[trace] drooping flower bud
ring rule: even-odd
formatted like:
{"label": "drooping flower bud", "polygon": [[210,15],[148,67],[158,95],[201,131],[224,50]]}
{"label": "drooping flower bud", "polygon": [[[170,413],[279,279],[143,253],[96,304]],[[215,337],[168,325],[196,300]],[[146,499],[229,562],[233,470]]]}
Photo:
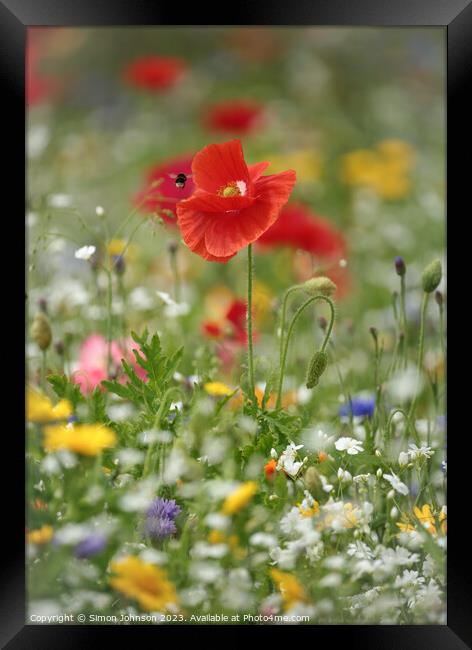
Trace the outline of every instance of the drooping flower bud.
{"label": "drooping flower bud", "polygon": [[311,296],[320,295],[320,294],[328,297],[332,296],[335,292],[337,288],[336,284],[329,278],[325,276],[318,277],[314,277],[307,281],[302,285],[305,292],[306,293]]}
{"label": "drooping flower bud", "polygon": [[435,293],[435,300],[439,307],[442,307],[444,302],[444,297],[442,293],[443,292],[437,291]]}
{"label": "drooping flower bud", "polygon": [[378,339],[378,332],[377,328],[373,327],[371,327],[370,326],[369,331],[375,343]]}
{"label": "drooping flower bud", "polygon": [[35,317],[32,324],[31,333],[32,339],[38,344],[39,348],[43,351],[47,350],[51,344],[52,336],[51,326],[47,317],[43,312],[38,312]]}
{"label": "drooping flower bud", "polygon": [[327,366],[328,360],[328,356],[326,352],[319,350],[314,353],[314,354],[309,364],[307,372],[306,383],[306,387],[310,389],[317,385],[320,378]]}
{"label": "drooping flower bud", "polygon": [[395,267],[397,275],[402,276],[404,276],[406,272],[406,266],[404,261],[402,257],[398,255],[395,259]]}
{"label": "drooping flower bud", "polygon": [[439,285],[441,281],[442,275],[442,267],[441,262],[438,258],[428,265],[424,270],[422,276],[422,282],[423,290],[427,293],[431,293],[436,290]]}

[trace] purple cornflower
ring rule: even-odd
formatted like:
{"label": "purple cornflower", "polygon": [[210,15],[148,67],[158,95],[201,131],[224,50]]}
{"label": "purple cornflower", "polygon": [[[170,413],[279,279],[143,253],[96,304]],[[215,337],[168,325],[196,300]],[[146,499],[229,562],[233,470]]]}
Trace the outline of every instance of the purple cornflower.
{"label": "purple cornflower", "polygon": [[92,534],[82,540],[75,548],[74,553],[76,557],[81,559],[91,557],[101,552],[106,547],[107,541],[105,537],[98,533],[96,534]]}
{"label": "purple cornflower", "polygon": [[175,519],[182,510],[176,503],[174,499],[169,500],[158,497],[151,504],[146,514],[146,519],[144,525],[144,533],[154,541],[160,541],[168,537],[176,532]]}
{"label": "purple cornflower", "polygon": [[372,397],[354,397],[349,404],[342,405],[339,411],[339,415],[342,417],[347,417],[352,411],[352,415],[355,416],[362,417],[363,416],[372,417],[375,409],[375,399]]}

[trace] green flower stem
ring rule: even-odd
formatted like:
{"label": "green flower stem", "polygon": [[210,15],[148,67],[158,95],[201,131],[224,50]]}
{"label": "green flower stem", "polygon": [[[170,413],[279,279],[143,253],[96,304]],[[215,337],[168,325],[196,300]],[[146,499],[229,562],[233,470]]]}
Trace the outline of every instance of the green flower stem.
{"label": "green flower stem", "polygon": [[422,301],[420,323],[419,344],[417,366],[417,375],[415,392],[408,415],[409,415],[410,420],[415,410],[420,383],[421,372],[423,364],[424,348],[425,326],[427,306],[430,294],[424,291]]}
{"label": "green flower stem", "polygon": [[248,248],[247,295],[247,324],[248,346],[248,370],[249,388],[250,396],[254,403],[256,403],[254,371],[253,338],[253,325],[252,304],[253,282],[253,257],[252,244],[248,244]]}
{"label": "green flower stem", "polygon": [[401,280],[400,302],[401,318],[400,320],[402,329],[404,334],[402,351],[403,355],[403,364],[405,368],[407,365],[407,353],[408,349],[407,338],[407,329],[406,306],[406,302],[405,295],[406,297],[405,275],[401,275]]}
{"label": "green flower stem", "polygon": [[391,436],[391,427],[393,422],[393,418],[397,413],[401,413],[405,419],[407,425],[406,432],[411,432],[416,443],[419,447],[420,443],[418,434],[415,428],[408,415],[404,410],[400,408],[395,408],[390,414],[387,423],[385,432],[386,438],[386,443],[390,440]]}
{"label": "green flower stem", "polygon": [[[174,386],[167,389],[163,395],[157,412],[154,421],[154,428],[159,429],[161,420],[168,405],[168,401],[169,397],[173,392],[177,393],[183,397],[183,394],[180,388]],[[150,472],[153,463],[151,463],[157,444],[150,444],[146,456],[144,464],[142,478],[146,477]]]}
{"label": "green flower stem", "polygon": [[284,345],[281,360],[279,375],[278,393],[277,397],[276,408],[280,408],[282,399],[283,383],[285,371],[288,348],[291,336],[295,325],[302,312],[312,303],[318,300],[322,300],[330,306],[331,314],[330,320],[321,349],[322,352],[324,352],[330,338],[335,318],[335,310],[334,305],[330,298],[323,295],[317,295],[309,298],[301,305],[295,313],[290,323],[287,334],[284,341]]}
{"label": "green flower stem", "polygon": [[280,332],[279,355],[279,368],[282,364],[283,351],[284,343],[285,329],[286,313],[287,309],[288,299],[292,293],[300,289],[302,285],[294,285],[287,290],[284,296],[282,306],[280,328]]}
{"label": "green flower stem", "polygon": [[444,309],[444,305],[440,303],[439,308],[439,327],[440,341],[443,357],[444,363],[446,360],[446,343],[445,326]]}
{"label": "green flower stem", "polygon": [[47,383],[46,379],[47,369],[47,350],[42,350],[41,359],[41,383],[42,387],[45,392],[47,391]]}

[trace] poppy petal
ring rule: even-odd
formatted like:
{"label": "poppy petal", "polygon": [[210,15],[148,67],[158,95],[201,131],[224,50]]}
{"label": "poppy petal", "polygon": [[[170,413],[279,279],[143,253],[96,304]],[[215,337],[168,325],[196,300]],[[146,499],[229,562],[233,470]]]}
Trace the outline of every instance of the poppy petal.
{"label": "poppy petal", "polygon": [[208,215],[194,209],[189,203],[189,201],[182,201],[177,207],[177,213],[178,221],[182,236],[186,245],[193,251],[208,261],[227,262],[235,253],[230,254],[227,256],[215,256],[208,251],[205,244],[205,233],[212,218]]}
{"label": "poppy petal", "polygon": [[287,202],[296,181],[296,172],[293,170],[288,170],[274,175],[262,176],[255,182],[254,191],[255,196],[261,201],[268,202],[281,208]]}
{"label": "poppy petal", "polygon": [[210,213],[214,212],[221,213],[233,212],[250,206],[256,200],[248,195],[242,196],[238,196],[226,197],[214,194],[201,190],[197,190],[186,202],[194,209],[200,211]]}
{"label": "poppy petal", "polygon": [[265,169],[270,165],[270,162],[262,162],[252,165],[248,165],[248,170],[251,183],[255,183],[259,178],[262,174]]}
{"label": "poppy petal", "polygon": [[199,188],[211,193],[216,194],[220,188],[236,181],[243,181],[249,185],[249,172],[243,156],[242,146],[240,140],[235,139],[225,143],[219,144],[211,144],[205,147],[199,152],[195,156],[192,163],[192,173],[194,182]]}

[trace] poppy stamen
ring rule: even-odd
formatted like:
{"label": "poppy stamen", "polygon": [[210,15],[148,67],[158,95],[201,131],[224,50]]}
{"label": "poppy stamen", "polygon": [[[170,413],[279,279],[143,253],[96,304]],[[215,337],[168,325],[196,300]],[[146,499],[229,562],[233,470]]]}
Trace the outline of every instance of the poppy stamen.
{"label": "poppy stamen", "polygon": [[218,194],[227,198],[237,196],[245,196],[247,187],[245,181],[236,181],[231,183],[219,189]]}

